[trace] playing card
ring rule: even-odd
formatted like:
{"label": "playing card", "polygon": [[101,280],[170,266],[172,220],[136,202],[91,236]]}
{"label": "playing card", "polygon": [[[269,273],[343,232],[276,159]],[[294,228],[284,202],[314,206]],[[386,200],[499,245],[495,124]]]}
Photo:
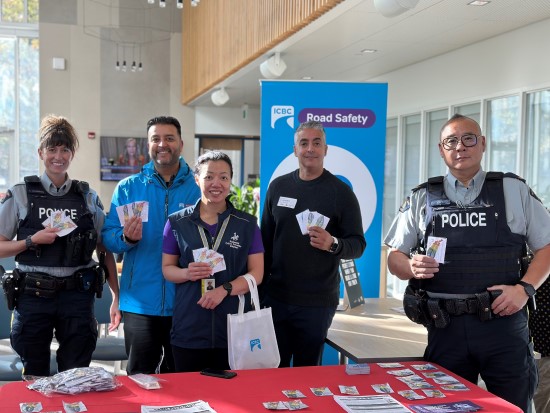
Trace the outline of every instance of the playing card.
{"label": "playing card", "polygon": [[117,214],[121,225],[122,226],[131,218],[134,216],[137,216],[141,217],[142,222],[148,222],[148,206],[150,204],[146,201],[138,201],[116,207]]}
{"label": "playing card", "polygon": [[293,399],[298,398],[305,398],[306,396],[299,390],[282,390],[283,394],[284,394],[289,398]]}
{"label": "playing card", "polygon": [[356,387],[357,386],[353,386],[339,385],[339,387],[340,393],[350,395],[359,395],[359,393]]}
{"label": "playing card", "polygon": [[223,255],[211,249],[205,248],[194,249],[193,252],[194,262],[205,262],[209,264],[212,270],[211,274],[221,271],[226,270],[226,264]]}
{"label": "playing card", "polygon": [[310,388],[314,395],[319,396],[327,396],[332,395],[334,394],[330,391],[328,387],[313,387],[311,388]]}
{"label": "playing card", "polygon": [[446,238],[429,236],[427,242],[426,255],[435,259],[439,263],[444,263],[446,247],[446,242],[447,242]]}
{"label": "playing card", "polygon": [[394,392],[389,383],[385,383],[381,384],[375,384],[371,385],[375,392],[380,393],[392,393]]}

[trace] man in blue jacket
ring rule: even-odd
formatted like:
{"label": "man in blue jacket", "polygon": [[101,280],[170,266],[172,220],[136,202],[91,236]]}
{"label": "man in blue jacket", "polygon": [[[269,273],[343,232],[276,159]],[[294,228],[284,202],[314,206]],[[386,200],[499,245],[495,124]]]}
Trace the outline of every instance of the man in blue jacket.
{"label": "man in blue jacket", "polygon": [[[118,254],[124,253],[123,267],[120,285],[120,309],[123,313],[125,342],[128,355],[127,374],[174,372],[170,341],[175,286],[163,278],[161,265],[163,229],[168,215],[187,206],[194,205],[200,196],[200,191],[194,180],[193,173],[180,154],[183,148],[180,122],[173,117],[161,116],[149,120],[147,124],[148,148],[151,161],[142,168],[140,172],[119,182],[113,194],[110,210],[102,231],[103,241],[107,249]],[[149,202],[147,221],[143,222],[139,215],[131,216],[122,226],[116,207],[127,205],[127,210],[131,210],[134,202],[145,201]]]}

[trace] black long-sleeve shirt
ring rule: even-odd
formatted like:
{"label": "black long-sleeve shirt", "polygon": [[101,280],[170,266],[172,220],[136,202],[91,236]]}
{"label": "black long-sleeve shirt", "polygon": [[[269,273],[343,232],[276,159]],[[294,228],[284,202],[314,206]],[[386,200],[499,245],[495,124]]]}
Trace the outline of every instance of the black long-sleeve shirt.
{"label": "black long-sleeve shirt", "polygon": [[[277,178],[271,183],[267,191],[261,223],[262,237],[265,249],[264,293],[280,301],[290,304],[304,306],[337,306],[339,298],[339,278],[338,267],[340,259],[350,259],[360,257],[366,247],[359,204],[355,195],[350,187],[326,170],[318,178],[308,181],[301,180],[297,170]],[[302,234],[296,215],[307,209],[331,218],[325,230],[338,239],[339,244],[336,254],[311,247],[309,235]]]}

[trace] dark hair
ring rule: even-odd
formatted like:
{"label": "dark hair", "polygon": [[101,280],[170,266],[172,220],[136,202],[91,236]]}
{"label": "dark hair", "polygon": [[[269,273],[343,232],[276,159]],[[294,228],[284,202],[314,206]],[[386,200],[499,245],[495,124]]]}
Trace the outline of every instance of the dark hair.
{"label": "dark hair", "polygon": [[169,116],[156,116],[158,117],[154,117],[147,122],[147,126],[146,133],[148,134],[150,127],[159,124],[168,125],[172,125],[176,127],[178,135],[181,139],[181,126],[179,122],[176,118]]}
{"label": "dark hair", "polygon": [[441,128],[440,133],[440,138],[443,132],[443,131],[448,125],[457,121],[464,120],[468,120],[474,123],[477,127],[481,135],[481,128],[478,122],[475,120],[469,117],[456,113],[447,121],[445,123]]}
{"label": "dark hair", "polygon": [[61,146],[66,146],[74,155],[79,145],[79,141],[75,130],[66,118],[51,114],[44,117],[41,122],[39,132],[39,149],[50,148]]}
{"label": "dark hair", "polygon": [[298,135],[302,130],[309,129],[313,129],[321,131],[322,135],[322,139],[326,145],[326,134],[322,123],[317,121],[309,121],[307,122],[301,123],[296,130],[294,136],[294,144],[296,145],[298,137]]}
{"label": "dark hair", "polygon": [[230,169],[230,173],[231,179],[233,176],[233,171],[232,162],[228,155],[223,152],[216,150],[212,150],[206,152],[200,156],[195,163],[194,172],[195,176],[200,174],[202,165],[203,165],[211,161],[225,161],[229,165]]}

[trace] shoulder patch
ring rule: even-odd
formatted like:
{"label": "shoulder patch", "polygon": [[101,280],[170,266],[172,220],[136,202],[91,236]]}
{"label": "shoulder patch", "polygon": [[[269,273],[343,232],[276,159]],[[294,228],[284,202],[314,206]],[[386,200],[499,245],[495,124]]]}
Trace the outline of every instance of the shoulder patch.
{"label": "shoulder patch", "polygon": [[403,202],[399,209],[399,212],[402,213],[403,213],[410,209],[410,196],[407,196],[405,200]]}
{"label": "shoulder patch", "polygon": [[9,199],[13,197],[12,191],[8,189],[6,193],[2,194],[0,194],[0,204],[2,204]]}
{"label": "shoulder patch", "polygon": [[96,204],[99,209],[103,211],[104,209],[104,207],[98,195],[96,198]]}
{"label": "shoulder patch", "polygon": [[531,188],[532,187],[527,187],[529,188],[529,192],[530,196],[531,196],[540,202],[543,203],[542,201],[535,193]]}

